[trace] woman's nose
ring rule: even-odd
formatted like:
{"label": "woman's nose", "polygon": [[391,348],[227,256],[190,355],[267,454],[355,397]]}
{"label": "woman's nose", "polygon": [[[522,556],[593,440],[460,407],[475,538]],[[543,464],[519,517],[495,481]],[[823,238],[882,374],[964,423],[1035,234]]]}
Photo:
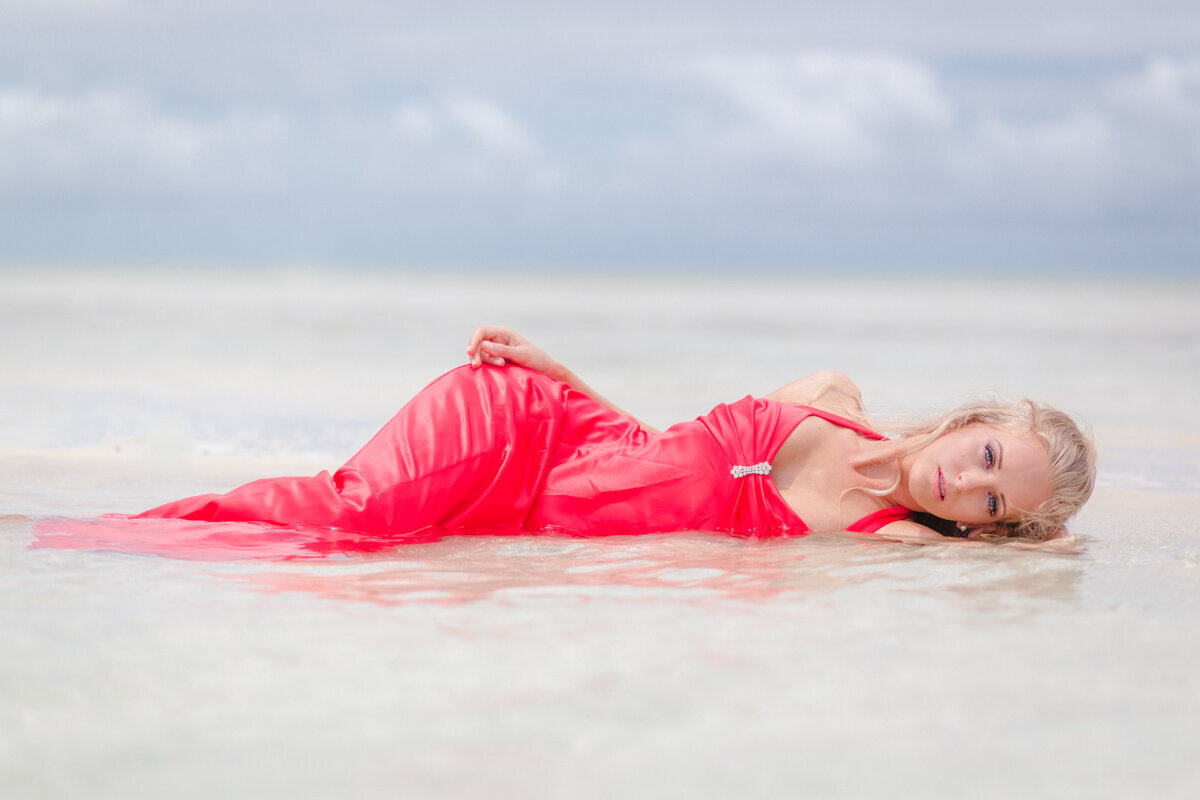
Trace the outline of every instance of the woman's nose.
{"label": "woman's nose", "polygon": [[956,479],[956,484],[959,489],[965,490],[975,488],[981,484],[981,476],[972,471],[965,471],[959,473]]}

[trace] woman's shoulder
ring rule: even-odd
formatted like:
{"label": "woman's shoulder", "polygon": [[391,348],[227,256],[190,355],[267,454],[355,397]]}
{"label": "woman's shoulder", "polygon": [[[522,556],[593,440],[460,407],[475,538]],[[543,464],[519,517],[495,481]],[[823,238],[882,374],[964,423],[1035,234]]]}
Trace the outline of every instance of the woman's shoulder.
{"label": "woman's shoulder", "polygon": [[806,405],[821,409],[860,422],[866,422],[861,393],[857,385],[845,374],[836,370],[828,369],[819,371],[789,383],[767,394],[765,398],[784,403]]}

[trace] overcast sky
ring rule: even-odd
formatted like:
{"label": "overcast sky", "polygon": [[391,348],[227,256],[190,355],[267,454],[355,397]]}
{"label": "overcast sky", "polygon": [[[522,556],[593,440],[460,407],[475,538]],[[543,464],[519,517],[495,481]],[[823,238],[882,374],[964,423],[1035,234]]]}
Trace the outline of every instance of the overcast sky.
{"label": "overcast sky", "polygon": [[1167,2],[910,0],[906,2],[538,2],[363,0],[311,3],[277,0],[0,0],[0,262],[288,263],[588,268],[1027,269],[1200,271],[1200,17],[1190,0]]}

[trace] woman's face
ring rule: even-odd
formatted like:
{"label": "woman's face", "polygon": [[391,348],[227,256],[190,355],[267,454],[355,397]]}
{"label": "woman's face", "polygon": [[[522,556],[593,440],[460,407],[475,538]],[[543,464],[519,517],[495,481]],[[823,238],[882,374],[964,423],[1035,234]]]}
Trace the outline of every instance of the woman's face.
{"label": "woman's face", "polygon": [[1051,498],[1052,494],[1049,471],[1049,458],[1042,440],[1031,431],[1015,432],[984,424],[972,424],[943,435],[909,457],[906,486],[912,499],[922,510],[941,518],[971,525],[984,525],[997,522],[1018,520]]}

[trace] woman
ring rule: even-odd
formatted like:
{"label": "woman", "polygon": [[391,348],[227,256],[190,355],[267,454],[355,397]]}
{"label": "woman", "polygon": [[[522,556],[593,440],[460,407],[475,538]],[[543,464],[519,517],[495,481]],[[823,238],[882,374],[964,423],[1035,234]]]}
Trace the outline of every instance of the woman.
{"label": "woman", "polygon": [[191,497],[144,512],[138,517],[223,521],[255,521],[357,532],[403,541],[429,530],[514,533],[552,531],[586,536],[700,530],[763,536],[849,530],[908,540],[945,541],[943,534],[968,538],[1015,537],[1041,542],[1061,535],[1066,521],[1090,496],[1096,472],[1093,444],[1065,414],[1030,402],[965,408],[891,441],[868,428],[857,388],[840,373],[822,372],[789,384],[763,398],[748,397],[661,432],[641,423],[601,396],[564,366],[507,327],[476,328],[467,346],[469,364],[438,378],[412,400],[356,455],[333,475],[258,480],[225,494]]}

